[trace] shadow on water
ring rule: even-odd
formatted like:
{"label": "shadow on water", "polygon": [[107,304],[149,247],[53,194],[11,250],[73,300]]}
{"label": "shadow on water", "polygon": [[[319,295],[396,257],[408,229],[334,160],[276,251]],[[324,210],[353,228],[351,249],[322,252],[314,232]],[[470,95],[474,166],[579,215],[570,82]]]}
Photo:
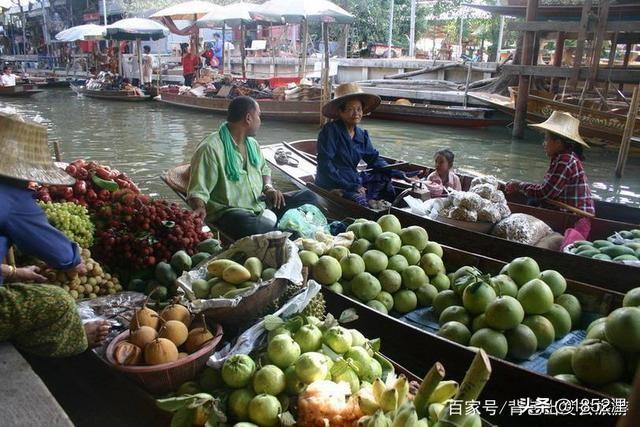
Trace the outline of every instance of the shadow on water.
{"label": "shadow on water", "polygon": [[[188,161],[199,141],[225,121],[222,115],[170,107],[157,102],[127,103],[79,97],[69,89],[52,89],[27,99],[0,99],[0,107],[11,106],[29,118],[40,116],[49,128],[49,139],[60,143],[64,161],[82,157],[105,163],[128,173],[145,191],[167,197],[174,197],[172,193],[158,178],[161,172],[172,166]],[[465,172],[491,174],[503,180],[514,179],[540,182],[549,164],[541,148],[542,139],[539,134],[528,130],[525,140],[512,140],[509,128],[500,127],[480,129],[456,128],[364,119],[363,127],[368,130],[374,144],[383,154],[431,166],[433,153],[440,148],[449,147],[456,153],[455,167]],[[622,181],[615,181],[613,173],[617,157],[617,151],[593,148],[586,151],[587,160],[585,165],[594,194],[605,199],[640,206],[640,158],[630,158]],[[264,120],[258,138],[262,145],[289,140],[316,138],[319,128],[315,125]]]}

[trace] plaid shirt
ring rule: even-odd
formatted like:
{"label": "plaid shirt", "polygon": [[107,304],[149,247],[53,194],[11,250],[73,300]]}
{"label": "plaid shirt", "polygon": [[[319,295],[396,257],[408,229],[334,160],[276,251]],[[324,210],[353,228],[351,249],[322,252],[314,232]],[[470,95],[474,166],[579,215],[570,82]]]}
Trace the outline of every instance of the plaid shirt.
{"label": "plaid shirt", "polygon": [[520,183],[520,191],[530,198],[541,200],[542,199],[552,199],[560,201],[589,213],[595,213],[594,203],[584,170],[582,162],[572,153],[561,153],[551,160],[549,169],[545,175],[543,184]]}

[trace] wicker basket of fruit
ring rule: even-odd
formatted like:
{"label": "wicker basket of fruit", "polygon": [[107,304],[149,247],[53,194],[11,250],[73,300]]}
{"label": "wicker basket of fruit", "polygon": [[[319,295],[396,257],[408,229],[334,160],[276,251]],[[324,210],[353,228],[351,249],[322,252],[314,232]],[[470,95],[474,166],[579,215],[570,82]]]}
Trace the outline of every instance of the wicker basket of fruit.
{"label": "wicker basket of fruit", "polygon": [[210,329],[203,316],[193,323],[191,313],[185,306],[175,303],[167,306],[159,314],[145,306],[136,311],[132,320],[130,329],[116,336],[107,347],[106,358],[113,367],[122,372],[153,394],[159,395],[176,389],[185,382],[193,379],[203,368],[223,336],[223,328],[219,323]]}

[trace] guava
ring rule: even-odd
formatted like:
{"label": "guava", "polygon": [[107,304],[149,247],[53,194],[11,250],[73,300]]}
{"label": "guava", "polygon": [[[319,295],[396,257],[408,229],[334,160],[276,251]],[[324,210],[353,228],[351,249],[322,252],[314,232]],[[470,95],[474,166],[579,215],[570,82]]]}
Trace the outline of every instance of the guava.
{"label": "guava", "polygon": [[340,260],[340,264],[342,273],[342,278],[345,279],[350,280],[357,275],[365,271],[365,265],[364,261],[360,255],[352,253],[344,257]]}
{"label": "guava", "polygon": [[296,372],[295,364],[285,369],[284,373],[286,382],[286,390],[287,394],[292,395],[297,395],[301,393],[304,389],[306,385],[302,380],[300,380]]}
{"label": "guava", "polygon": [[498,298],[489,304],[485,312],[486,320],[486,324],[492,328],[499,330],[508,330],[516,327],[523,321],[525,314],[523,309],[518,300],[510,296],[504,296]]}
{"label": "guava", "polygon": [[489,328],[484,328],[474,332],[470,339],[469,345],[484,349],[488,354],[498,358],[503,358],[507,355],[508,349],[508,343],[506,337],[501,333]]}
{"label": "guava", "polygon": [[362,255],[363,260],[365,264],[365,271],[373,274],[377,274],[386,269],[388,264],[388,259],[386,255],[381,251],[375,249],[371,249],[366,252]]}
{"label": "guava", "polygon": [[332,375],[332,382],[339,383],[343,382],[349,384],[352,395],[358,392],[360,388],[360,381],[358,375],[354,371],[354,370],[348,367],[346,367],[338,372],[336,375]]}
{"label": "guava", "polygon": [[394,310],[402,313],[406,313],[414,310],[417,306],[417,296],[413,291],[404,289],[399,291],[394,294]]}
{"label": "guava", "polygon": [[605,325],[605,332],[607,341],[619,349],[626,352],[636,352],[640,351],[640,308],[634,307],[622,307],[615,310],[608,315]]}
{"label": "guava", "polygon": [[249,403],[248,408],[249,419],[260,426],[270,427],[279,425],[279,416],[282,411],[282,408],[280,402],[276,397],[266,394],[259,394],[252,399]]}
{"label": "guava", "polygon": [[446,273],[446,269],[442,260],[437,254],[433,253],[427,253],[421,256],[420,265],[424,271],[428,276],[433,276],[439,273]]}
{"label": "guava", "polygon": [[533,315],[525,317],[523,323],[531,329],[537,338],[537,350],[543,350],[551,344],[552,344],[555,339],[555,331],[552,323],[544,317],[540,315]]}
{"label": "guava", "polygon": [[418,266],[412,265],[403,270],[401,274],[402,278],[402,286],[410,290],[414,290],[425,284],[429,284],[429,279],[422,268]]}
{"label": "guava", "polygon": [[563,346],[552,353],[548,360],[547,367],[547,374],[553,376],[561,374],[573,374],[572,361],[573,355],[577,347],[573,346]]}
{"label": "guava", "polygon": [[338,281],[342,274],[341,266],[339,261],[332,257],[327,255],[323,255],[319,259],[313,267],[313,276],[315,280],[324,285],[329,285]]}
{"label": "guava", "polygon": [[547,312],[552,308],[554,301],[553,293],[546,283],[539,279],[533,279],[521,286],[518,292],[517,298],[524,310],[528,314],[542,314]]}
{"label": "guava", "polygon": [[381,251],[390,257],[398,253],[402,245],[400,237],[396,234],[392,232],[384,232],[375,239],[374,244],[375,248]]}
{"label": "guava", "polygon": [[383,290],[389,293],[394,293],[399,290],[402,284],[402,278],[401,274],[397,271],[392,269],[386,269],[381,272],[377,277]]}
{"label": "guava", "polygon": [[343,327],[339,326],[334,326],[327,330],[323,335],[323,343],[325,344],[335,352],[340,354],[344,353],[350,349],[352,345],[353,339],[351,334],[349,330]]}
{"label": "guava", "polygon": [[539,278],[547,284],[552,291],[554,297],[558,297],[566,291],[567,285],[565,278],[558,272],[554,270],[546,270],[541,272]]}
{"label": "guava", "polygon": [[369,371],[372,358],[367,351],[362,347],[355,346],[349,349],[343,356],[344,359],[351,362],[355,366],[357,374],[362,377]]}
{"label": "guava", "polygon": [[382,288],[378,279],[370,273],[365,272],[359,274],[352,279],[351,284],[351,291],[359,300],[366,302],[374,299],[382,289]]}
{"label": "guava", "polygon": [[295,368],[295,372],[299,380],[307,384],[309,384],[315,381],[325,379],[329,371],[328,359],[324,354],[316,352],[309,352],[301,355],[294,363]]}
{"label": "guava", "polygon": [[316,351],[321,348],[322,344],[322,331],[316,326],[307,324],[302,326],[298,330],[294,335],[294,340],[299,346],[302,353],[304,353],[312,351]]}
{"label": "guava", "polygon": [[527,325],[520,324],[504,332],[508,345],[508,356],[517,360],[527,360],[534,354],[537,348],[537,339],[534,333]]}
{"label": "guava", "polygon": [[421,257],[421,253],[416,247],[408,245],[403,245],[398,253],[398,254],[403,256],[407,261],[409,265],[417,265],[419,262]]}
{"label": "guava", "polygon": [[471,322],[471,318],[465,307],[455,306],[450,306],[443,310],[439,317],[439,325],[443,325],[448,322],[452,321],[456,321],[463,324],[468,327]]}
{"label": "guava", "polygon": [[593,340],[589,339],[582,342],[576,349],[572,358],[572,368],[574,373],[579,380],[585,383],[596,386],[600,386],[617,381],[621,378],[624,372],[624,360],[621,354],[617,349],[607,342],[599,340]]}
{"label": "guava", "polygon": [[380,363],[375,358],[371,358],[368,368],[360,377],[363,382],[373,383],[377,378],[382,378],[382,367]]}
{"label": "guava", "polygon": [[243,421],[248,420],[249,416],[248,411],[248,407],[251,400],[255,397],[255,393],[250,388],[240,388],[242,389],[237,389],[231,392],[228,399],[227,404],[228,409],[233,419],[237,421]]}
{"label": "guava", "polygon": [[466,325],[457,321],[450,321],[443,324],[439,330],[437,331],[437,335],[448,339],[462,345],[468,345],[471,335],[471,333]]}
{"label": "guava", "polygon": [[235,354],[226,359],[222,368],[222,378],[225,384],[233,388],[241,388],[248,385],[255,371],[256,367],[255,362],[248,355],[242,354]]}
{"label": "guava", "polygon": [[496,294],[493,288],[487,283],[480,281],[466,287],[463,293],[462,299],[463,301],[463,305],[471,314],[479,314],[484,312],[487,308],[496,298]]}
{"label": "guava", "polygon": [[539,277],[540,273],[539,267],[536,261],[529,257],[520,257],[513,260],[508,264],[507,273],[515,282],[519,287],[530,281]]}
{"label": "guava", "polygon": [[301,355],[301,349],[299,345],[291,336],[285,334],[281,334],[274,337],[269,343],[267,347],[267,353],[270,361],[281,369],[285,369],[295,361]]}
{"label": "guava", "polygon": [[257,394],[264,393],[271,395],[276,396],[284,391],[286,387],[285,375],[281,369],[274,365],[267,365],[264,366],[256,372],[253,378],[253,389]]}

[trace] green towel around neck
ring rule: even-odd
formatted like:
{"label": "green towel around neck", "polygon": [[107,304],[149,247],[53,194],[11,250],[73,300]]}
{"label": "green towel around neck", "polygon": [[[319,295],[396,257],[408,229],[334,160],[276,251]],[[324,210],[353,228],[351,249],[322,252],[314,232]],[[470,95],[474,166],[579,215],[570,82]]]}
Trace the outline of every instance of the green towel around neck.
{"label": "green towel around neck", "polygon": [[[224,148],[225,164],[225,173],[228,179],[232,181],[238,181],[239,179],[240,170],[242,166],[236,155],[236,150],[234,142],[229,130],[227,122],[224,122],[219,129],[219,136]],[[256,145],[250,141],[251,138],[247,137],[245,141],[246,149],[249,162],[251,165],[257,168],[259,165],[259,156]]]}

